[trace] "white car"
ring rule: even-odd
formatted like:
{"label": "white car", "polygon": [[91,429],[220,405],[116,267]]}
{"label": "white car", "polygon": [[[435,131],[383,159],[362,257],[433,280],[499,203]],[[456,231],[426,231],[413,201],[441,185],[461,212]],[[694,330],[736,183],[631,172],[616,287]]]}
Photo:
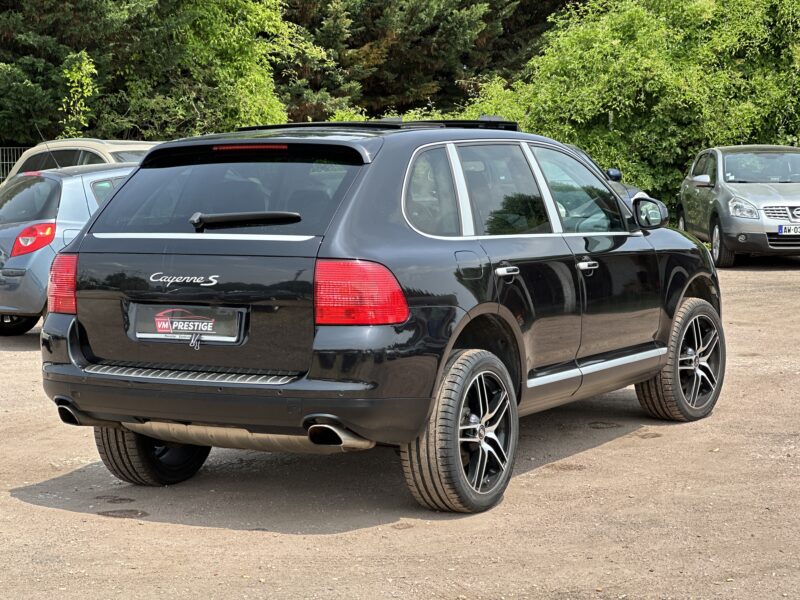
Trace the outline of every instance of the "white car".
{"label": "white car", "polygon": [[139,163],[148,151],[160,142],[153,142],[118,140],[104,140],[88,138],[71,138],[44,142],[24,152],[9,172],[2,185],[18,173],[37,171],[74,166],[110,163]]}

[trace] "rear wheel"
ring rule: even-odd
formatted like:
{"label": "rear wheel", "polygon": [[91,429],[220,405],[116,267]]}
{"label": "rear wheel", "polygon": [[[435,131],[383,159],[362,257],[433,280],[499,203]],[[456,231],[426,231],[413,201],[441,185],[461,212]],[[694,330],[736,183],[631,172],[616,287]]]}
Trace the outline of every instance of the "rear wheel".
{"label": "rear wheel", "polygon": [[722,268],[732,267],[734,265],[736,256],[734,252],[730,251],[725,244],[722,226],[716,218],[712,223],[710,235],[712,250],[711,254],[714,261],[715,266]]}
{"label": "rear wheel", "polygon": [[518,441],[518,419],[515,389],[505,365],[492,353],[480,349],[456,352],[451,358],[436,397],[435,405],[425,431],[412,443],[401,448],[401,459],[407,484],[412,494],[421,505],[434,510],[460,512],[479,512],[489,509],[500,501],[511,477]]}
{"label": "rear wheel", "polygon": [[24,334],[31,330],[36,325],[39,320],[39,316],[31,317],[27,317],[12,315],[0,315],[0,336],[15,336]]}
{"label": "rear wheel", "polygon": [[163,442],[128,430],[102,427],[95,427],[94,431],[97,448],[104,465],[115,476],[123,481],[137,485],[158,486],[178,483],[193,477],[202,466],[210,453],[211,447]]}
{"label": "rear wheel", "polygon": [[720,394],[725,374],[726,354],[725,340],[721,321],[714,307],[703,299],[689,298],[684,301],[675,316],[670,341],[667,364],[659,373],[649,380],[636,385],[637,396],[643,409],[653,417],[677,421],[691,421],[700,419],[711,413]]}

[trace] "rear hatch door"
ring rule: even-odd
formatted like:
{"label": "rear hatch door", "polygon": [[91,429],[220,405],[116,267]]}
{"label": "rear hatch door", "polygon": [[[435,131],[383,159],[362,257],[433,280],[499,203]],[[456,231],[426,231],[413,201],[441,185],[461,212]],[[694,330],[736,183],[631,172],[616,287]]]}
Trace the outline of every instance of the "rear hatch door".
{"label": "rear hatch door", "polygon": [[[314,332],[313,281],[316,256],[328,225],[362,167],[362,157],[353,150],[318,144],[248,144],[192,147],[151,154],[140,169],[114,195],[96,219],[82,243],[78,264],[78,315],[85,354],[91,361],[106,364],[197,371],[251,373],[303,373],[310,363]],[[189,220],[198,213],[207,217],[226,215],[232,220],[197,229]],[[287,220],[280,216],[288,212],[300,216]]]}

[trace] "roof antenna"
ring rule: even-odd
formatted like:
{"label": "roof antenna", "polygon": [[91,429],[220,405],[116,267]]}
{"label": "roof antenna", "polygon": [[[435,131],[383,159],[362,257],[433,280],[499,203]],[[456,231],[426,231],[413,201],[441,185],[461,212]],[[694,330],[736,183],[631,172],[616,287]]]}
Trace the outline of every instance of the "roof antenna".
{"label": "roof antenna", "polygon": [[34,121],[34,125],[42,140],[44,144],[46,149],[55,163],[57,168],[61,168],[54,154],[50,148],[47,141],[40,130],[37,124]]}

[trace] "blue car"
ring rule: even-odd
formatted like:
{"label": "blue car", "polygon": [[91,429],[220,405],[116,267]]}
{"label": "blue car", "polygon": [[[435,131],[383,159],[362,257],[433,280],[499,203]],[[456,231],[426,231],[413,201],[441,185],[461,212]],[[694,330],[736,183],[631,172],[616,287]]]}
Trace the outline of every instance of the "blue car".
{"label": "blue car", "polygon": [[12,177],[0,190],[0,336],[21,335],[33,328],[47,309],[47,290],[50,267],[56,253],[75,237],[93,213],[129,175],[136,165],[132,164],[113,164],[62,168],[54,170],[26,172]]}

